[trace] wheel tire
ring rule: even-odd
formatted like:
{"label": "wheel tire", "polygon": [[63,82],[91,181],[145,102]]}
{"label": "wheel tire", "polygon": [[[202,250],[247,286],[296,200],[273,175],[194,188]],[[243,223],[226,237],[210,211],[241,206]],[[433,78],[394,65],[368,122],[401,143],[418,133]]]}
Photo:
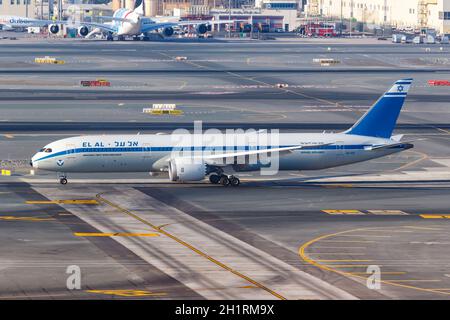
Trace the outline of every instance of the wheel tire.
{"label": "wheel tire", "polygon": [[230,183],[230,181],[227,176],[222,176],[220,179],[219,183],[223,185],[224,186],[228,186]]}
{"label": "wheel tire", "polygon": [[66,185],[67,183],[67,179],[66,178],[62,178],[61,177],[60,182],[62,185]]}
{"label": "wheel tire", "polygon": [[209,176],[209,181],[213,184],[218,184],[220,181],[221,177],[218,175],[214,174]]}
{"label": "wheel tire", "polygon": [[231,186],[236,187],[240,185],[240,181],[239,178],[235,177],[232,177],[230,181]]}

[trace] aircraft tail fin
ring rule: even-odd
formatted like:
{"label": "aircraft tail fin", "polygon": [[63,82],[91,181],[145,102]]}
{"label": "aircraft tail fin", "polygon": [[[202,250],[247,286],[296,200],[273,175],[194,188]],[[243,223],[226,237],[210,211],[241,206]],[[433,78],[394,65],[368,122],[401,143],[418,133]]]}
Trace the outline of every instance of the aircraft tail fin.
{"label": "aircraft tail fin", "polygon": [[134,8],[134,12],[138,14],[139,15],[143,16],[145,13],[145,7],[144,0],[135,0]]}
{"label": "aircraft tail fin", "polygon": [[411,85],[413,79],[399,79],[366,113],[348,130],[344,133],[349,134],[386,138],[390,138],[395,127],[399,115]]}

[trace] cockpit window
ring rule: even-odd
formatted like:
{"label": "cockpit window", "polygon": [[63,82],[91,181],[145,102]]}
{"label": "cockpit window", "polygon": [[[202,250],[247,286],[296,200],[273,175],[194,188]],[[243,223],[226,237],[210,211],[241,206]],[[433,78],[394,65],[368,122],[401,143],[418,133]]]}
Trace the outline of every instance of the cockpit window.
{"label": "cockpit window", "polygon": [[51,153],[52,151],[52,149],[50,148],[43,148],[38,151],[40,152]]}

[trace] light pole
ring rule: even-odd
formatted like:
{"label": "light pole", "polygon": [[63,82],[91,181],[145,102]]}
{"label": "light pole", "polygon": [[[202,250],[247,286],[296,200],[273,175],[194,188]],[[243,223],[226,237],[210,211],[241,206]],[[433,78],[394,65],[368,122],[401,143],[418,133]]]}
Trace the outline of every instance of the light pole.
{"label": "light pole", "polygon": [[231,21],[230,23],[231,17],[231,0],[229,0],[229,22],[228,26],[229,26],[228,28],[229,38],[231,38]]}

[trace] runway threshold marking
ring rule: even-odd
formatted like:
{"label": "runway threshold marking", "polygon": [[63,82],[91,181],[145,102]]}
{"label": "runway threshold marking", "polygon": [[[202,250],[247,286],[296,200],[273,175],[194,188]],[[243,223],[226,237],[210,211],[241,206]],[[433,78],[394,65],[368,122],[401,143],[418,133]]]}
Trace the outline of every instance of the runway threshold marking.
{"label": "runway threshold marking", "polygon": [[324,212],[331,215],[364,215],[364,213],[358,210],[330,210],[326,209],[328,210],[321,210]]}
{"label": "runway threshold marking", "polygon": [[252,284],[276,297],[281,300],[287,300],[285,297],[271,289],[258,282],[223,263],[214,258],[202,251],[191,245],[183,240],[146,220],[142,218],[128,210],[102,197],[102,194],[97,194],[96,197],[99,201],[104,203],[137,220],[150,227],[156,231],[170,238],[178,243],[210,261],[220,267],[228,271]]}
{"label": "runway threshold marking", "polygon": [[420,214],[420,217],[426,219],[450,219],[450,214]]}
{"label": "runway threshold marking", "polygon": [[[367,279],[366,277],[349,272],[335,269],[337,267],[344,267],[344,265],[337,265],[323,264],[318,260],[313,259],[306,254],[306,250],[312,245],[318,242],[323,242],[327,239],[331,237],[349,233],[359,231],[373,230],[378,228],[370,227],[372,228],[358,228],[324,235],[317,237],[306,242],[298,248],[298,253],[300,258],[307,263],[320,269],[338,274],[344,276],[350,277],[354,277],[365,280]],[[450,292],[444,292],[441,290],[417,287],[412,285],[404,284],[404,282],[395,282],[388,280],[378,280],[382,283],[399,287],[421,291],[442,294],[446,295],[450,295]],[[349,268],[357,266],[355,265],[348,265]],[[386,228],[380,227],[381,230]],[[377,266],[381,267],[380,265]]]}
{"label": "runway threshold marking", "polygon": [[160,235],[157,233],[87,233],[75,232],[74,234],[75,236],[84,237],[111,237],[115,236],[128,237],[157,237]]}
{"label": "runway threshold marking", "polygon": [[41,200],[37,201],[31,200],[33,201],[25,201],[26,204],[75,204],[92,205],[96,205],[100,203],[97,200],[93,199],[74,199],[72,200]]}
{"label": "runway threshold marking", "polygon": [[15,221],[49,221],[56,220],[53,218],[46,218],[28,217],[24,217],[6,216],[0,216],[0,220]]}
{"label": "runway threshold marking", "polygon": [[167,293],[161,292],[157,293],[145,290],[132,290],[127,289],[123,290],[87,290],[84,292],[92,293],[109,295],[113,295],[125,297],[133,297],[152,296],[163,296],[167,295]]}
{"label": "runway threshold marking", "polygon": [[321,211],[324,212],[330,215],[408,215],[410,214],[400,210],[365,210],[368,212],[363,212],[362,210],[348,209],[327,209]]}

